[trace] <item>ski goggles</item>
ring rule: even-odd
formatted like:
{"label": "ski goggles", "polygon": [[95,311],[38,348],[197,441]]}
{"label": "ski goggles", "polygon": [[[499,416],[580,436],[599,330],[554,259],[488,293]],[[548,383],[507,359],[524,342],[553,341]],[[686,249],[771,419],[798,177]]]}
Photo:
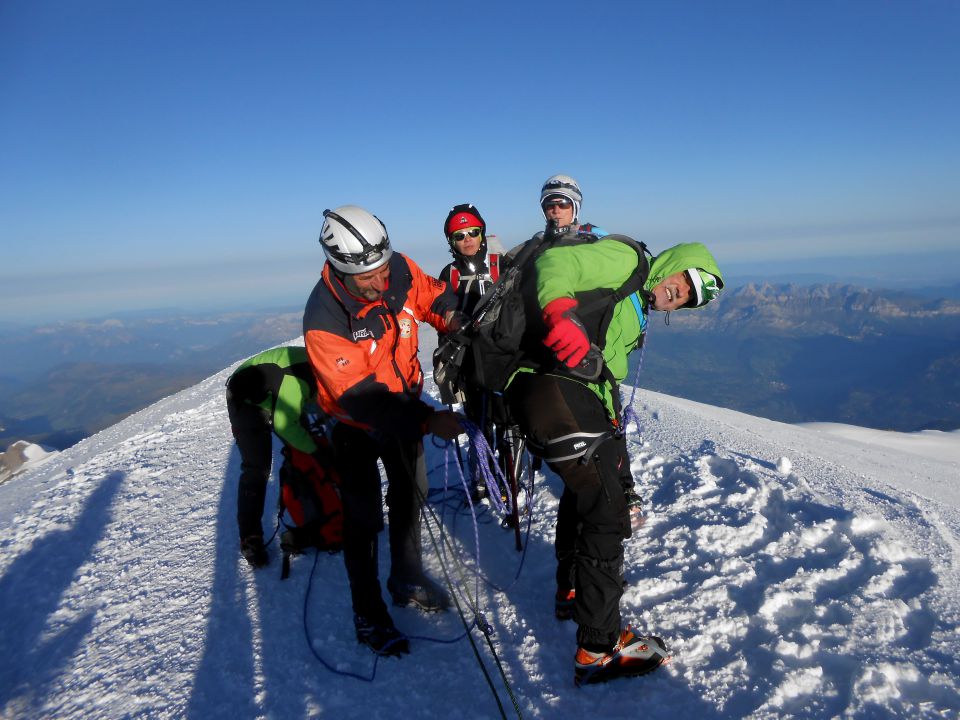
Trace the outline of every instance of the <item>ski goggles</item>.
{"label": "ski goggles", "polygon": [[573,203],[570,199],[563,197],[555,197],[553,198],[548,198],[542,202],[542,208],[545,210],[551,207],[557,207],[561,209],[567,209],[571,207]]}
{"label": "ski goggles", "polygon": [[481,229],[477,227],[467,229],[454,232],[450,235],[450,239],[455,242],[463,242],[468,236],[471,238],[475,238],[479,237],[481,233]]}
{"label": "ski goggles", "polygon": [[721,288],[718,284],[717,278],[712,274],[695,268],[691,268],[686,271],[691,283],[693,294],[689,303],[688,307],[696,308],[704,305],[718,296]]}

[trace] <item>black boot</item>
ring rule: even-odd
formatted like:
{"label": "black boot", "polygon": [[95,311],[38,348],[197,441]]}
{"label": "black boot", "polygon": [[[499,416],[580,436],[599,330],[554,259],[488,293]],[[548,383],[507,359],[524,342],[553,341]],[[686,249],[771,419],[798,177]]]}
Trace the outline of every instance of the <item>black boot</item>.
{"label": "black boot", "polygon": [[451,599],[446,590],[425,576],[414,582],[400,582],[391,577],[387,582],[387,588],[391,595],[395,606],[414,606],[426,612],[434,612],[447,609],[451,606]]}
{"label": "black boot", "polygon": [[242,555],[253,568],[260,568],[269,564],[269,558],[264,544],[262,535],[251,535],[241,540],[240,549]]}
{"label": "black boot", "polygon": [[355,614],[354,621],[357,640],[362,644],[367,645],[375,654],[383,656],[399,656],[403,654],[409,654],[409,641],[394,626],[389,617],[380,621],[374,621]]}

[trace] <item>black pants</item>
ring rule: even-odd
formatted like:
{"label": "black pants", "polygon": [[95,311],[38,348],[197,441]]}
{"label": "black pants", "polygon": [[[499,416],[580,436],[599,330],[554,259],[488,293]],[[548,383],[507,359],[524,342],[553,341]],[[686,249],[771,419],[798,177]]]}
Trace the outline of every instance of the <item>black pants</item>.
{"label": "black pants", "polygon": [[226,394],[228,413],[233,433],[241,459],[241,471],[238,488],[237,505],[237,518],[240,538],[263,534],[261,518],[263,513],[267,484],[271,473],[272,455],[272,431],[266,411],[260,407],[235,399],[229,389]]}
{"label": "black pants", "polygon": [[354,612],[372,621],[382,621],[389,617],[381,592],[378,574],[378,534],[383,528],[383,513],[381,497],[381,478],[376,459],[381,459],[386,471],[388,485],[386,500],[388,506],[391,576],[399,582],[418,582],[423,578],[420,537],[420,503],[427,493],[426,471],[422,442],[403,443],[394,438],[377,440],[363,430],[338,422],[332,433],[336,463],[341,479],[340,489],[344,513],[344,561],[350,584]]}
{"label": "black pants", "polygon": [[555,446],[548,452],[536,449],[551,446],[551,441],[570,436],[589,434],[600,436],[612,429],[603,405],[590,389],[577,381],[556,376],[521,373],[512,381],[507,397],[513,415],[528,441],[531,452],[538,452],[563,481],[565,488],[559,505],[555,545],[558,558],[558,587],[576,589],[574,619],[578,624],[577,639],[580,646],[593,650],[609,650],[617,641],[621,627],[619,604],[623,589],[623,540],[630,536],[629,512],[620,478],[620,467],[628,460],[620,455],[625,444],[612,438],[598,444],[589,460],[582,462],[580,457],[566,457],[576,452],[577,441],[566,442],[567,453]]}

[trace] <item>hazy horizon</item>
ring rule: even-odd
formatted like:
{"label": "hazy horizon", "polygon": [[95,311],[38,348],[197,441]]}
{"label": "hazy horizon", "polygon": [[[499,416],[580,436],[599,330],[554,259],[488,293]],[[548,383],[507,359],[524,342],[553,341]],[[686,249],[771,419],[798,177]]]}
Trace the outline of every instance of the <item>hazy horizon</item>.
{"label": "hazy horizon", "polygon": [[[205,265],[106,270],[86,273],[0,275],[0,322],[16,325],[42,324],[59,320],[70,321],[93,319],[110,315],[167,309],[173,312],[218,312],[260,310],[269,307],[296,307],[304,304],[320,274],[324,259],[319,246],[312,251],[286,260],[274,258],[261,262],[235,260]],[[924,288],[954,286],[960,282],[960,250],[917,254],[796,258],[784,261],[742,262],[719,262],[730,287],[764,278],[776,283],[814,284],[827,281],[878,288],[921,292]],[[450,258],[446,251],[427,257],[412,256],[428,272],[435,275]]]}

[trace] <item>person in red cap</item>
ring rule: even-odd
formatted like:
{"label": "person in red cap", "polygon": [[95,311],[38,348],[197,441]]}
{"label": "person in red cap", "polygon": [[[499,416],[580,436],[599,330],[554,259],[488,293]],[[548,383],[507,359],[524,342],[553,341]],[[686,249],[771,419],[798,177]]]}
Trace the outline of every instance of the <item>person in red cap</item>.
{"label": "person in red cap", "polygon": [[[444,231],[453,259],[440,273],[440,279],[449,283],[458,296],[458,310],[468,317],[472,316],[481,298],[499,278],[500,271],[506,267],[505,260],[499,253],[487,253],[486,223],[477,208],[471,204],[459,204],[450,210],[444,222]],[[501,400],[479,388],[465,388],[464,412],[469,420],[481,428],[491,447],[496,446],[493,434],[493,421],[504,419]],[[471,475],[474,479],[473,500],[479,500],[486,496],[486,487],[476,471],[476,452],[471,452]]]}
{"label": "person in red cap", "polygon": [[487,253],[486,224],[476,207],[471,204],[460,204],[451,209],[444,223],[444,231],[454,260],[440,272],[440,279],[450,283],[459,298],[458,311],[471,316],[481,298],[499,277],[501,256],[495,253]]}

